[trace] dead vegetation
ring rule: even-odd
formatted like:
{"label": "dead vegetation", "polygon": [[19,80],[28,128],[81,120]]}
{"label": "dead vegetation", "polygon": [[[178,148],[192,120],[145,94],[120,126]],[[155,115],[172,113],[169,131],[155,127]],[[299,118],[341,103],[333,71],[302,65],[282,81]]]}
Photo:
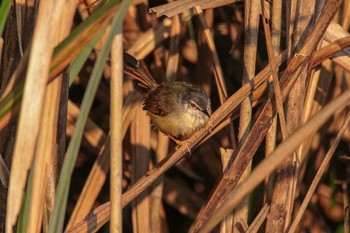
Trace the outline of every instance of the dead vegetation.
{"label": "dead vegetation", "polygon": [[[152,232],[350,232],[349,220],[350,92],[350,34],[350,0],[294,1],[233,0],[201,1],[182,0],[174,1],[107,1],[77,0],[15,1],[3,0],[0,6],[0,82],[0,232]],[[125,51],[139,59],[143,59],[158,82],[186,81],[201,85],[211,97],[213,112],[209,126],[198,131],[190,138],[188,143],[177,148],[169,138],[153,129],[149,118],[142,109],[143,92],[127,77],[123,77],[123,55]]]}

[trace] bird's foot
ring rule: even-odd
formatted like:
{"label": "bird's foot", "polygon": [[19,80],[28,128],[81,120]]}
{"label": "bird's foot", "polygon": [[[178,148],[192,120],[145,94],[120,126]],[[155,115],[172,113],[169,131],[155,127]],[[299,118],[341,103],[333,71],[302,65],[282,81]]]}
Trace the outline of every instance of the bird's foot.
{"label": "bird's foot", "polygon": [[185,145],[188,151],[190,156],[191,156],[191,151],[189,146],[191,143],[191,141],[189,140],[179,140],[169,135],[167,136],[174,141],[177,145],[175,148],[177,151],[181,146]]}
{"label": "bird's foot", "polygon": [[208,132],[210,134],[214,126],[212,124],[210,118],[205,126],[205,128]]}

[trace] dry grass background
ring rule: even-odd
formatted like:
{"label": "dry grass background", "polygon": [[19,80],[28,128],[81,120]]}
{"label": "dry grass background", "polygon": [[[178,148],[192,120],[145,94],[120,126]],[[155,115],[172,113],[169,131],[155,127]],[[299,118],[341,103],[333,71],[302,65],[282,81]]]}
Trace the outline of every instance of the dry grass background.
{"label": "dry grass background", "polygon": [[[132,1],[56,0],[2,0],[0,7],[0,82],[0,232],[163,232],[350,232],[349,206],[350,144],[350,49],[350,0],[287,1],[239,0],[208,1],[204,0],[155,1],[137,0]],[[174,143],[161,133],[152,129],[150,120],[142,109],[143,92],[129,79],[123,76],[122,51],[144,60],[159,83],[183,80],[201,85],[210,96],[214,112],[210,120],[211,130],[206,127],[193,135],[188,144],[175,149]]]}

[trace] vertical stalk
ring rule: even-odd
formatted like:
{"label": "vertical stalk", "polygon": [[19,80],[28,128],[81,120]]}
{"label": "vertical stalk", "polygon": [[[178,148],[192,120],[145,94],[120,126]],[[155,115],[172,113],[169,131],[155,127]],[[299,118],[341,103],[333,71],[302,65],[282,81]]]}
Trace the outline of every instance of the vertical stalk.
{"label": "vertical stalk", "polygon": [[111,138],[110,165],[111,169],[110,174],[111,178],[110,183],[111,211],[111,215],[110,232],[115,233],[122,233],[122,209],[121,205],[122,185],[122,165],[123,161],[122,142],[123,137],[122,132],[122,118],[123,96],[123,40],[122,27],[120,27],[113,41],[111,53],[111,116],[110,120],[111,130]]}

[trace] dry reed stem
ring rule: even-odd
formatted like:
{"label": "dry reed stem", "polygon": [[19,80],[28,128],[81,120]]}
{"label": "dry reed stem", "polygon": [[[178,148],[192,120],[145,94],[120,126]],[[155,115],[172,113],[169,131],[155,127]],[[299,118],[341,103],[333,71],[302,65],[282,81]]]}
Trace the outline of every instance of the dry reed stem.
{"label": "dry reed stem", "polygon": [[[327,42],[331,43],[331,42],[345,37],[350,36],[350,34],[340,25],[336,23],[332,22],[329,26],[324,36],[324,40]],[[341,66],[345,70],[349,71],[350,63],[350,57],[349,59],[350,52],[350,48],[344,48],[343,50],[333,56],[332,59],[336,64]]]}
{"label": "dry reed stem", "polygon": [[297,213],[295,218],[288,231],[290,233],[296,232],[299,223],[303,215],[303,214],[307,207],[316,189],[316,188],[320,181],[331,159],[334,154],[335,150],[337,147],[343,136],[343,135],[348,128],[348,126],[350,122],[350,112],[348,112],[346,119],[329,149],[320,166],[311,184],[309,187],[308,191]]}
{"label": "dry reed stem", "polygon": [[[40,129],[47,132],[47,135],[42,135],[44,138],[43,142],[45,147],[43,152],[46,159],[45,170],[47,171],[45,175],[46,179],[45,188],[45,197],[43,201],[43,231],[47,232],[49,227],[49,223],[55,200],[56,187],[61,163],[66,147],[65,141],[66,137],[67,100],[68,96],[66,92],[68,88],[67,76],[66,72],[61,74],[54,80],[48,84],[46,96],[43,122],[45,126]],[[60,18],[59,27],[56,32],[56,45],[66,37],[67,37],[71,29],[78,0],[73,0],[65,4]],[[45,122],[45,118],[48,118],[46,124]],[[38,143],[38,152],[40,147]],[[47,117],[45,116],[45,112],[47,113]]]}
{"label": "dry reed stem", "polygon": [[[223,220],[220,227],[220,233],[229,233],[234,232],[234,228],[235,228],[234,222],[233,213],[231,213],[227,215]],[[232,149],[228,149],[220,148],[220,154],[223,167],[223,171],[225,170],[231,158],[231,157],[234,153],[234,151]]]}
{"label": "dry reed stem", "polygon": [[[316,93],[317,90],[324,82],[325,86],[329,86],[331,77],[332,75],[323,74],[321,81],[320,79],[322,71],[320,70],[311,70],[311,72],[309,68],[309,81],[308,81],[304,105],[300,121],[304,125],[313,113],[314,114],[319,111],[320,107],[321,106],[317,104],[324,104],[324,100],[317,103],[316,99],[323,99],[320,95]],[[312,142],[312,138],[303,142],[298,148],[297,153],[300,159],[306,156],[308,152],[310,147],[310,143]],[[296,188],[300,189],[301,180],[304,175],[307,163],[306,162],[302,164],[298,170],[298,186],[300,186]],[[323,67],[329,66],[331,65],[331,61],[323,62]],[[319,107],[314,108],[316,104]],[[326,91],[324,94],[328,93]],[[310,64],[312,63],[310,60]]]}
{"label": "dry reed stem", "polygon": [[167,63],[166,68],[166,78],[167,82],[174,82],[176,79],[177,74],[179,65],[179,48],[180,40],[181,26],[179,16],[174,16],[172,20],[172,23],[170,31],[170,37],[169,54]]}
{"label": "dry reed stem", "polygon": [[[290,225],[294,203],[297,193],[298,178],[300,171],[300,165],[299,161],[302,154],[298,154],[298,150],[296,150],[293,157],[288,161],[286,160],[285,164],[280,166],[285,170],[281,174],[281,178],[283,179],[280,191],[284,190],[283,186],[288,186],[287,196],[285,200],[283,200],[283,196],[278,203],[279,205],[285,201],[286,205],[285,204],[286,213],[281,215],[284,220],[284,226],[280,224],[281,229],[286,229]],[[306,93],[306,80],[312,75],[308,68],[305,68],[300,74],[298,80],[291,91],[288,97],[287,104],[286,102],[287,126],[288,132],[291,132],[299,128],[301,124],[300,120],[302,117]],[[311,30],[316,17],[320,15],[321,11],[325,4],[325,2],[318,7],[318,11],[316,11],[315,2],[310,1],[308,2],[301,2],[298,10],[296,19],[297,19],[296,27],[293,34],[294,38],[293,39],[294,43],[293,48],[297,50],[301,47],[300,43],[307,35]],[[290,179],[284,179],[285,175],[287,175],[291,174]],[[315,46],[315,51],[318,46]],[[278,196],[278,191],[275,192]],[[316,43],[320,45],[320,42]]]}
{"label": "dry reed stem", "polygon": [[273,89],[276,100],[276,106],[279,118],[281,129],[282,134],[282,138],[285,139],[287,138],[288,134],[285,121],[285,117],[281,93],[280,86],[278,78],[278,71],[275,62],[275,53],[274,49],[277,46],[273,46],[271,37],[270,33],[271,33],[270,27],[266,17],[265,15],[262,23],[264,28],[264,29],[265,34],[267,51],[268,51],[269,63],[271,67],[271,70],[273,82]]}
{"label": "dry reed stem", "polygon": [[160,6],[154,7],[149,9],[149,13],[153,13],[156,14],[156,17],[160,17],[164,15],[165,15],[170,18],[171,17],[175,15],[179,14],[196,6],[198,6],[202,9],[214,8],[238,2],[238,0],[219,0],[215,1],[207,0],[201,0],[197,1],[191,0],[182,0],[180,1],[176,1],[165,4]]}
{"label": "dry reed stem", "polygon": [[[260,0],[251,0],[249,1],[245,1],[244,16],[244,40],[243,69],[242,84],[251,83],[255,75],[257,54],[259,25],[261,8]],[[238,148],[243,144],[247,137],[252,125],[252,93],[241,102],[239,121],[238,144]],[[233,231],[237,233],[239,232],[237,225],[243,226],[248,224],[248,215],[249,199],[247,198],[242,201],[238,207],[233,210],[233,223],[235,227]],[[251,162],[244,170],[238,182],[240,184],[249,176],[252,166]]]}
{"label": "dry reed stem", "polygon": [[[274,61],[275,64],[275,57],[280,53],[281,35],[282,13],[282,0],[274,0],[272,7],[271,30],[271,41],[273,53]],[[269,156],[274,150],[276,146],[277,142],[277,115],[273,120],[272,124],[269,129],[266,136],[265,151],[265,157]],[[267,179],[265,184],[266,188],[265,195],[265,202],[269,202],[271,199],[272,190],[274,181],[274,173],[272,173]],[[269,78],[268,95],[270,98],[276,92],[274,87],[280,89],[279,82],[277,87],[273,77],[277,75],[273,75]],[[262,11],[267,19],[267,8],[264,4],[264,7]],[[278,102],[277,98],[276,96],[276,101]]]}
{"label": "dry reed stem", "polygon": [[28,229],[28,232],[40,232],[42,215],[46,187],[48,182],[49,169],[53,169],[54,168],[48,165],[52,163],[53,158],[57,156],[56,143],[58,112],[61,84],[62,79],[56,79],[48,85],[46,95],[41,123],[44,127],[41,128],[39,133],[35,158],[33,165],[33,179],[30,202]]}
{"label": "dry reed stem", "polygon": [[318,50],[317,51],[311,60],[312,68],[314,68],[319,65],[324,61],[327,59],[331,58],[332,56],[336,56],[337,53],[343,51],[344,51],[345,48],[350,47],[350,36],[348,36],[343,38],[342,38],[334,41],[323,47]]}
{"label": "dry reed stem", "polygon": [[[151,195],[151,223],[150,225],[151,229],[151,233],[155,233],[162,232],[161,229],[161,220],[160,213],[162,205],[163,189],[163,178],[165,177],[160,177],[158,181],[153,185],[153,189]],[[163,133],[159,132],[157,136],[158,136],[156,152],[156,160],[157,162],[161,161],[167,156],[168,152],[169,138],[165,135]]]}
{"label": "dry reed stem", "polygon": [[122,142],[123,138],[122,131],[122,118],[123,96],[122,92],[123,88],[123,40],[122,27],[115,37],[113,41],[111,52],[111,111],[110,126],[111,138],[110,157],[111,155],[110,164],[110,178],[111,176],[110,184],[111,214],[110,232],[117,233],[122,233],[122,210],[121,206],[122,186],[122,176],[123,172],[122,167],[123,159]]}
{"label": "dry reed stem", "polygon": [[[35,145],[40,126],[40,122],[44,97],[46,89],[46,82],[50,66],[51,58],[55,44],[53,29],[56,28],[63,9],[63,1],[47,1],[39,3],[38,18],[33,37],[31,51],[35,51],[35,53],[31,53],[28,68],[26,80],[31,80],[26,82],[24,89],[23,98],[20,117],[18,126],[15,146],[13,156],[10,185],[9,186],[6,225],[6,232],[13,232],[12,228],[16,221],[22,202],[24,188],[27,176],[27,172],[30,167],[34,155]],[[52,19],[51,13],[54,8],[57,13]]]}
{"label": "dry reed stem", "polygon": [[[343,4],[340,9],[337,15],[340,23],[343,27],[344,28],[348,29],[350,24],[350,2],[348,1],[344,1]],[[339,17],[342,16],[342,18]]]}
{"label": "dry reed stem", "polygon": [[228,213],[236,206],[237,206],[244,197],[256,187],[259,183],[263,181],[265,177],[278,167],[281,162],[290,155],[304,139],[309,137],[315,133],[336,111],[341,111],[348,105],[350,98],[350,90],[347,90],[337,98],[331,102],[326,106],[306,124],[297,130],[278,146],[271,156],[263,160],[252,172],[245,182],[230,193],[220,209],[216,212],[200,230],[199,232],[208,232]]}
{"label": "dry reed stem", "polygon": [[[131,121],[130,132],[130,142],[132,146],[132,171],[131,182],[133,183],[141,177],[149,170],[150,150],[150,119],[147,115],[145,111],[142,110],[141,106],[139,106],[136,111],[134,119]],[[132,221],[133,231],[137,233],[149,233],[150,231],[151,216],[150,215],[150,199],[149,192],[144,192],[139,196],[135,198],[132,202]]]}
{"label": "dry reed stem", "polygon": [[287,1],[286,2],[286,17],[285,15],[286,23],[286,43],[288,54],[289,61],[291,59],[293,46],[292,42],[292,38],[294,30],[295,25],[294,22],[296,21],[297,7],[298,2],[297,1],[289,0]]}
{"label": "dry reed stem", "polygon": [[[53,166],[57,160],[57,153],[58,151],[56,147],[57,139],[57,133],[58,121],[62,83],[62,78],[56,79],[47,86],[47,90],[45,94],[44,105],[41,122],[44,127],[41,127],[39,134],[33,167],[33,178],[31,198],[30,202],[28,230],[30,232],[40,232],[44,206],[45,206],[45,215],[51,213],[52,209],[50,204],[45,201],[50,199],[50,203],[54,203],[54,193],[45,191],[50,187],[55,187],[57,180],[51,180],[57,168]],[[48,226],[48,218],[44,218],[45,223],[44,227]],[[50,193],[50,197],[46,195]],[[59,34],[57,38],[61,37]]]}
{"label": "dry reed stem", "polygon": [[[311,59],[308,69],[309,77],[306,82],[307,86],[303,109],[300,121],[302,125],[310,118],[311,114],[318,112],[321,107],[325,102],[325,95],[327,95],[331,82],[332,74],[327,72],[327,69],[331,70],[333,66],[331,61],[323,62],[321,70],[312,70],[313,64],[312,66],[313,61]],[[301,144],[296,152],[299,158],[306,156],[309,150],[312,139],[305,141]],[[307,162],[298,167],[298,179],[297,181],[300,185],[301,180],[304,175]],[[318,17],[322,7],[324,7],[326,0],[321,0],[315,7],[315,12],[314,17]],[[319,43],[317,50],[317,54],[319,53],[321,45],[326,43],[324,39],[323,41]],[[332,22],[327,29],[325,36],[331,28]],[[320,77],[324,77],[321,80]],[[297,187],[298,190],[301,187]],[[320,90],[323,89],[323,91]],[[299,190],[296,191],[299,192]]]}

